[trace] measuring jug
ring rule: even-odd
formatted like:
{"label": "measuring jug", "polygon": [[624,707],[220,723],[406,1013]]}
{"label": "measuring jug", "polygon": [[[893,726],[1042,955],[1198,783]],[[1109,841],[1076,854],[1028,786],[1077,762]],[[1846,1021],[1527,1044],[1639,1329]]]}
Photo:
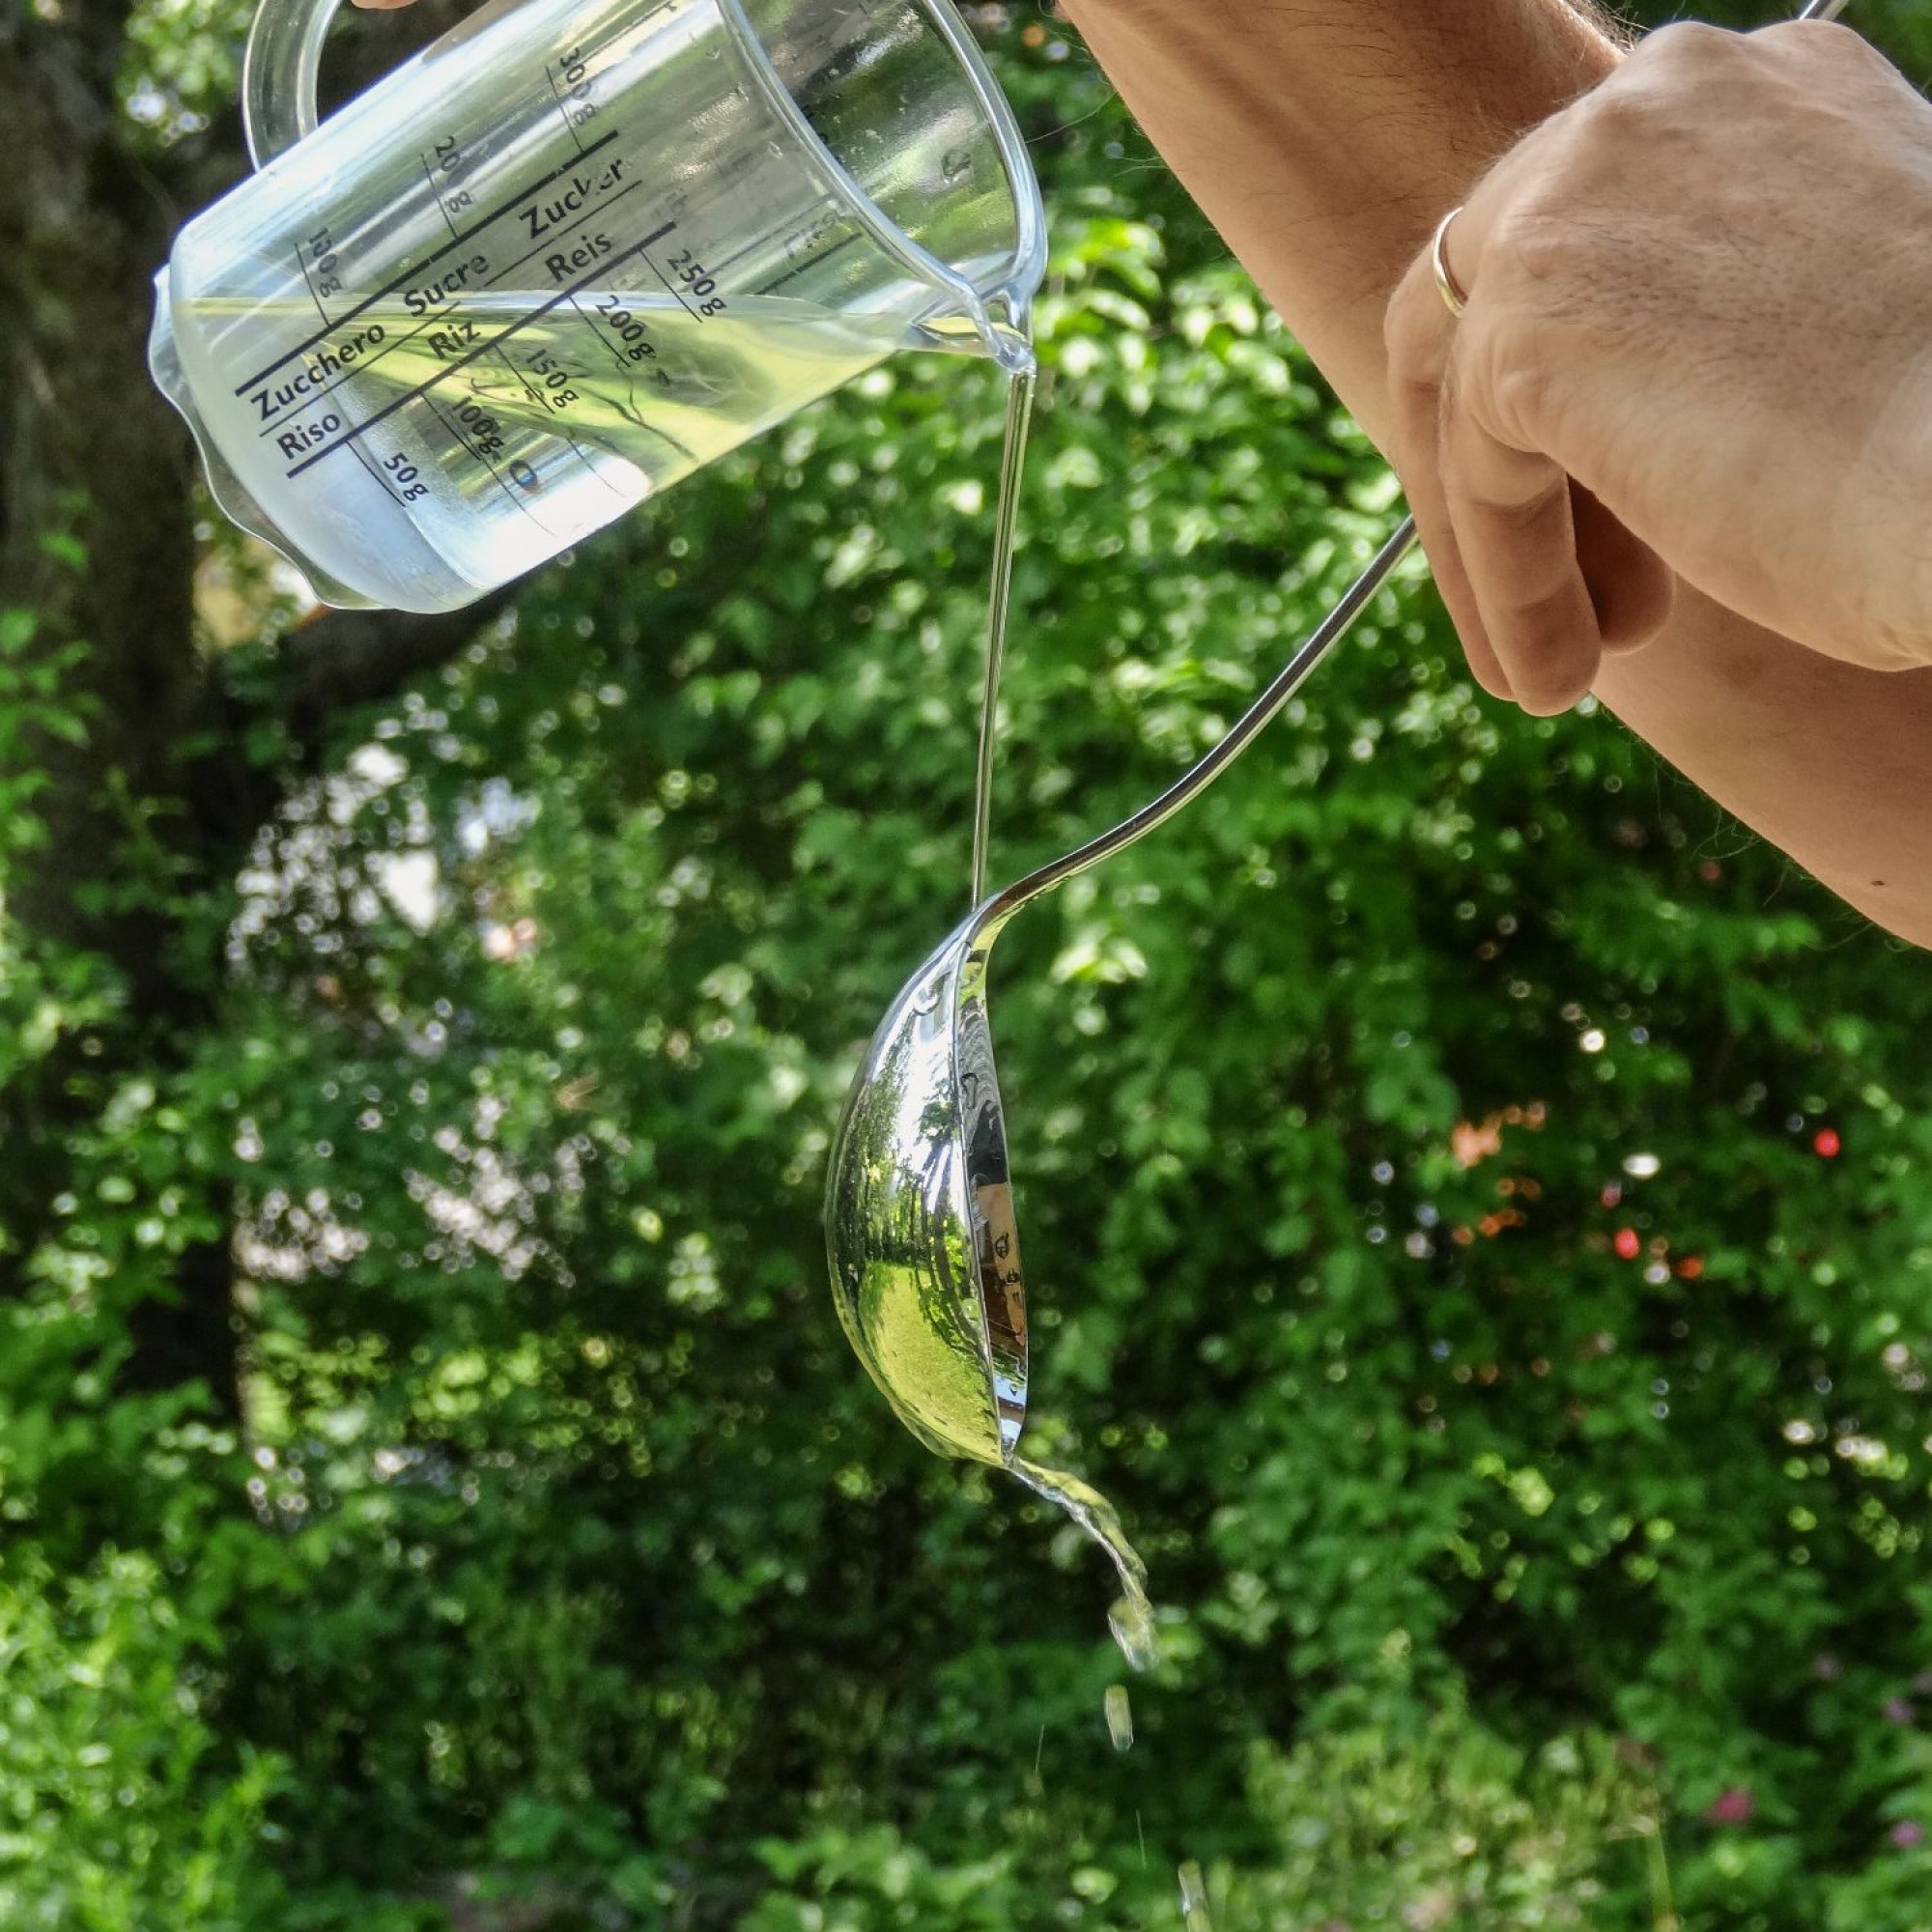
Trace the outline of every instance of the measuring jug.
{"label": "measuring jug", "polygon": [[1026,365],[1025,315],[1044,267],[1044,223],[1037,185],[1009,109],[951,0],[497,0],[317,128],[315,72],[336,0],[265,0],[247,46],[242,108],[256,173],[185,227],[159,277],[150,360],[157,383],[193,427],[213,496],[233,520],[283,552],[328,603],[453,610],[521,574],[903,347],[951,348]]}

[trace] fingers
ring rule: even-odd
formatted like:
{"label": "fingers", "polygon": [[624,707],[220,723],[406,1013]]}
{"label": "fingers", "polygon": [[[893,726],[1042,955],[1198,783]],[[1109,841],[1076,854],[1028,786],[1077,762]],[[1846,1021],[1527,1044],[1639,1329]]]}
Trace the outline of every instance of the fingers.
{"label": "fingers", "polygon": [[1594,603],[1605,654],[1632,653],[1649,643],[1662,631],[1674,608],[1678,580],[1675,572],[1646,544],[1636,537],[1588,491],[1572,479],[1571,490],[1578,563]]}
{"label": "fingers", "polygon": [[1491,643],[1462,559],[1437,458],[1441,392],[1446,374],[1453,324],[1435,283],[1433,265],[1419,257],[1398,289],[1387,313],[1386,327],[1392,416],[1390,456],[1401,479],[1438,589],[1461,639],[1475,678],[1491,695],[1511,699],[1514,690]]}
{"label": "fingers", "polygon": [[1548,459],[1509,446],[1488,431],[1464,399],[1467,336],[1460,331],[1454,339],[1439,397],[1435,461],[1462,565],[1490,646],[1501,665],[1517,703],[1537,716],[1565,710],[1587,692],[1602,654],[1596,612],[1577,563],[1567,475]]}
{"label": "fingers", "polygon": [[1523,433],[1523,364],[1505,359],[1504,337],[1481,294],[1480,215],[1456,225],[1454,273],[1471,300],[1461,320],[1449,314],[1428,257],[1416,262],[1390,304],[1387,331],[1395,425],[1392,452],[1438,585],[1480,684],[1538,716],[1563,711],[1588,693],[1605,651],[1634,649],[1654,637],[1668,615],[1675,585],[1671,572]]}

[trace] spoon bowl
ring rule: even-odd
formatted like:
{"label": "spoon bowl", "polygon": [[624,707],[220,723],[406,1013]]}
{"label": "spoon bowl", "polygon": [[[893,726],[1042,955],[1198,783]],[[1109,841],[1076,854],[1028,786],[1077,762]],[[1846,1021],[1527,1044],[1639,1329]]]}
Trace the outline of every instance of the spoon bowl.
{"label": "spoon bowl", "polygon": [[975,946],[976,916],[957,928],[908,981],[880,1027],[848,1100],[835,1146],[827,1198],[828,1248],[836,1303],[850,1342],[902,1421],[926,1446],[943,1455],[999,1463],[1011,1458],[1024,1421],[1028,1358],[1024,1290],[1013,1216],[1003,1115],[986,1023],[983,989],[985,950]]}

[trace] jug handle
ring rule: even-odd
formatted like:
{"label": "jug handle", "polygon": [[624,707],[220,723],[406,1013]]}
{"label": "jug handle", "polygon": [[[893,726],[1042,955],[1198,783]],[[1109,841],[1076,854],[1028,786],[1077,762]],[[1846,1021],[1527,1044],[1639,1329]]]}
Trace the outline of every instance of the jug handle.
{"label": "jug handle", "polygon": [[243,60],[241,105],[243,128],[252,164],[259,170],[313,130],[318,124],[317,79],[325,40],[341,0],[263,0],[252,21]]}

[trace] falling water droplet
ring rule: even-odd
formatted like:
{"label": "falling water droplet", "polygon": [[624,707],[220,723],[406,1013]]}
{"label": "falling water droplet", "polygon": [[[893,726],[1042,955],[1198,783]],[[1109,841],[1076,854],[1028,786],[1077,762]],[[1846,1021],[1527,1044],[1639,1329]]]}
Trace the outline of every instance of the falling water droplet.
{"label": "falling water droplet", "polygon": [[1159,1641],[1151,1605],[1146,1596],[1137,1591],[1115,1602],[1108,1614],[1109,1628],[1126,1662],[1137,1671],[1148,1671],[1159,1661]]}
{"label": "falling water droplet", "polygon": [[1186,1932],[1213,1932],[1205,1879],[1199,1862],[1188,1861],[1179,1867],[1181,1911]]}
{"label": "falling water droplet", "polygon": [[1116,1750],[1123,1752],[1131,1748],[1134,1741],[1133,1717],[1128,1693],[1124,1686],[1117,1684],[1107,1688],[1104,1699],[1104,1709],[1109,1735]]}

